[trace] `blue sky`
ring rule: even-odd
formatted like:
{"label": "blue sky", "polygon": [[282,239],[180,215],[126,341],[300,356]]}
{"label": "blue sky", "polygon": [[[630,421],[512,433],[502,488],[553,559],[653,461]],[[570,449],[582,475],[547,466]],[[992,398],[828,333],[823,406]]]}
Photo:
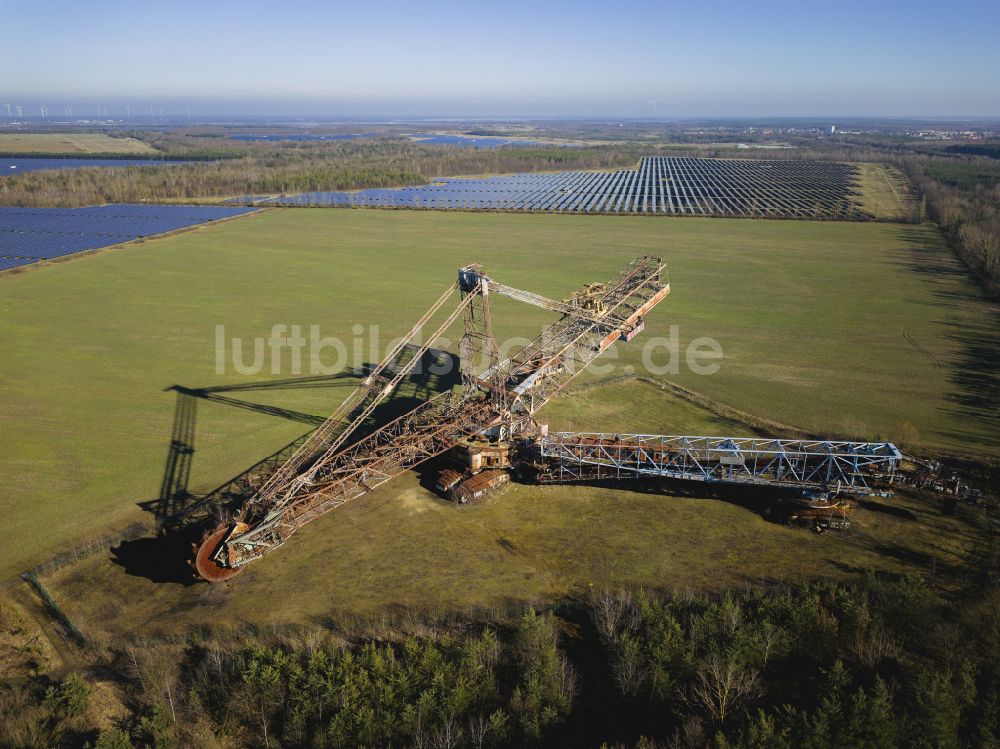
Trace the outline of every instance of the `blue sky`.
{"label": "blue sky", "polygon": [[798,2],[628,3],[604,1],[479,3],[475,2],[255,2],[59,2],[4,0],[0,14],[3,54],[0,64],[0,106],[10,100],[31,107],[44,102],[53,114],[72,104],[75,115],[90,114],[100,105],[119,113],[130,103],[132,112],[211,113],[314,115],[543,116],[831,116],[835,115],[1000,116],[1000,2],[805,0]]}

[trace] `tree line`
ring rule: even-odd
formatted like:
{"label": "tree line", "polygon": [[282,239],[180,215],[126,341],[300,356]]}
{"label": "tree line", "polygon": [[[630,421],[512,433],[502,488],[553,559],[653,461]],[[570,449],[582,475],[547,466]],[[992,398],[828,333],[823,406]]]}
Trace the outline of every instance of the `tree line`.
{"label": "tree line", "polygon": [[86,715],[93,689],[78,672],[58,682],[0,687],[0,746],[25,749],[87,746],[102,749],[205,747],[476,747],[523,746],[537,743],[561,727],[573,707],[576,685],[575,671],[559,646],[558,622],[551,613],[540,614],[530,609],[501,636],[495,628],[392,642],[365,641],[353,647],[306,637],[306,643],[268,642],[261,639],[232,643],[219,639],[188,645],[178,657],[177,648],[133,645],[111,649],[103,666],[122,677],[128,711],[113,725],[96,731]]}
{"label": "tree line", "polygon": [[[656,739],[637,742],[636,746],[709,747],[716,749],[791,749],[997,746],[1000,737],[1000,610],[995,592],[988,604],[972,605],[961,619],[941,607],[918,577],[905,577],[887,583],[872,576],[853,586],[821,581],[791,589],[749,589],[716,598],[617,594],[600,598],[594,608],[595,620],[608,653],[617,691]],[[656,709],[674,718],[658,724]]]}
{"label": "tree line", "polygon": [[949,244],[990,295],[1000,298],[1000,165],[994,160],[982,157],[953,157],[922,155],[905,157],[902,161],[902,166],[925,200],[927,215],[939,224]]}
{"label": "tree line", "polygon": [[763,584],[711,595],[627,590],[594,594],[558,615],[529,610],[513,621],[432,626],[418,636],[345,642],[317,629],[284,635],[190,637],[186,642],[116,643],[99,657],[99,671],[115,675],[125,710],[101,729],[93,718],[93,681],[77,672],[55,682],[42,679],[0,687],[0,745],[5,747],[206,748],[460,747],[593,746],[678,749],[973,748],[1000,746],[1000,591],[981,585],[957,603],[940,599],[920,577],[880,578],[870,573],[850,583]]}
{"label": "tree line", "polygon": [[0,205],[31,207],[70,207],[113,202],[145,202],[228,198],[246,195],[348,190],[421,185],[443,176],[558,170],[596,169],[633,166],[643,154],[634,147],[565,148],[557,147],[478,149],[445,145],[427,145],[394,138],[309,142],[219,142],[219,138],[164,136],[153,142],[167,160],[204,159],[214,154],[217,160],[205,163],[175,163],[162,166],[108,168],[78,168],[25,173],[0,179]]}

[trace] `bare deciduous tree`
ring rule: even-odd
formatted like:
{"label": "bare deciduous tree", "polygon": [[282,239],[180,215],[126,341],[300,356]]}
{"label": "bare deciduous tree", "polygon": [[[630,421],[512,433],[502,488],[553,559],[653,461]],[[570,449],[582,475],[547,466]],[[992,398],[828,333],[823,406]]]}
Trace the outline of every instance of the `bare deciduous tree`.
{"label": "bare deciduous tree", "polygon": [[443,717],[440,723],[431,733],[431,744],[434,749],[456,749],[462,741],[463,735],[463,730],[455,716],[449,713]]}
{"label": "bare deciduous tree", "polygon": [[712,655],[705,659],[696,672],[694,680],[686,696],[689,703],[703,711],[716,722],[721,723],[734,711],[759,692],[759,680],[757,671],[745,668],[734,659],[718,655]]}
{"label": "bare deciduous tree", "polygon": [[780,635],[780,630],[771,621],[765,621],[759,630],[759,637],[763,659],[763,665],[766,669],[767,664]]}
{"label": "bare deciduous tree", "polygon": [[864,632],[859,632],[855,642],[855,651],[861,661],[870,667],[874,667],[884,659],[898,657],[901,651],[900,642],[882,627],[875,626]]}
{"label": "bare deciduous tree", "polygon": [[605,642],[613,644],[617,642],[626,621],[628,612],[632,605],[631,595],[627,591],[614,593],[605,592],[597,595],[593,603],[594,623],[598,633]]}
{"label": "bare deciduous tree", "polygon": [[635,695],[645,679],[645,670],[643,666],[643,657],[637,640],[628,636],[620,638],[616,652],[614,666],[615,678],[622,693],[627,696]]}
{"label": "bare deciduous tree", "polygon": [[489,719],[484,713],[476,713],[467,719],[465,728],[472,744],[476,749],[482,749],[486,735],[489,730],[490,724]]}

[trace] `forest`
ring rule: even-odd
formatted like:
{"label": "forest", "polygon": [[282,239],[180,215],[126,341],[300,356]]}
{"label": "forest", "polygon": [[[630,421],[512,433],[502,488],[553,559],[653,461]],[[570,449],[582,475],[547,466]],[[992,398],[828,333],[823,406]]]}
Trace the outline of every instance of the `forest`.
{"label": "forest", "polygon": [[28,207],[52,206],[71,207],[103,203],[216,199],[258,194],[279,194],[321,190],[344,190],[418,185],[445,176],[633,166],[644,153],[636,146],[576,148],[558,147],[476,149],[446,145],[426,145],[394,137],[335,141],[296,141],[272,142],[234,141],[207,134],[146,134],[142,135],[170,161],[196,159],[198,163],[174,163],[156,166],[115,169],[85,168],[28,173],[0,179],[0,205]]}
{"label": "forest", "polygon": [[927,215],[939,225],[950,245],[991,296],[1000,298],[1000,163],[986,157],[965,157],[920,155],[903,157],[900,164],[925,202]]}
{"label": "forest", "polygon": [[[916,576],[889,578],[868,574],[853,582],[759,583],[713,595],[680,592],[622,591],[593,593],[579,601],[490,623],[466,619],[411,624],[409,632],[383,626],[381,636],[341,635],[319,628],[191,635],[183,641],[149,639],[118,643],[93,655],[91,671],[68,673],[59,681],[30,680],[0,688],[0,746],[21,748],[89,746],[104,749],[195,747],[456,747],[586,746],[736,749],[850,747],[1000,747],[1000,595],[994,586],[971,584],[952,601],[944,600],[929,581]],[[98,673],[111,676],[125,695],[117,719],[100,728],[91,716],[98,695],[87,677]]]}

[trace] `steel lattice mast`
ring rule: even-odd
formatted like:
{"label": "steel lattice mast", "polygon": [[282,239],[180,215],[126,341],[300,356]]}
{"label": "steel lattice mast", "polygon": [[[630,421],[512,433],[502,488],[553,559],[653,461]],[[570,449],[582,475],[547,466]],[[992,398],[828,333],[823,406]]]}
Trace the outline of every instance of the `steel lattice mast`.
{"label": "steel lattice mast", "polygon": [[[301,526],[330,510],[367,493],[406,470],[445,451],[467,437],[492,431],[502,436],[531,433],[535,412],[618,339],[629,340],[644,329],[644,316],[670,292],[662,260],[646,256],[633,261],[607,283],[588,288],[564,301],[557,301],[497,283],[483,273],[477,264],[460,269],[458,277],[459,302],[405,365],[393,370],[393,363],[408,343],[421,334],[452,296],[456,287],[449,288],[380,364],[289,460],[279,467],[242,508],[234,523],[217,531],[198,549],[195,564],[199,574],[210,580],[224,580],[283,543]],[[378,404],[391,394],[424,354],[460,315],[464,315],[465,332],[461,348],[464,391],[458,394],[441,394],[359,440],[357,430]],[[488,294],[496,293],[560,313],[562,317],[512,358],[500,362],[491,329]],[[477,357],[485,359],[486,370],[478,374]]]}

